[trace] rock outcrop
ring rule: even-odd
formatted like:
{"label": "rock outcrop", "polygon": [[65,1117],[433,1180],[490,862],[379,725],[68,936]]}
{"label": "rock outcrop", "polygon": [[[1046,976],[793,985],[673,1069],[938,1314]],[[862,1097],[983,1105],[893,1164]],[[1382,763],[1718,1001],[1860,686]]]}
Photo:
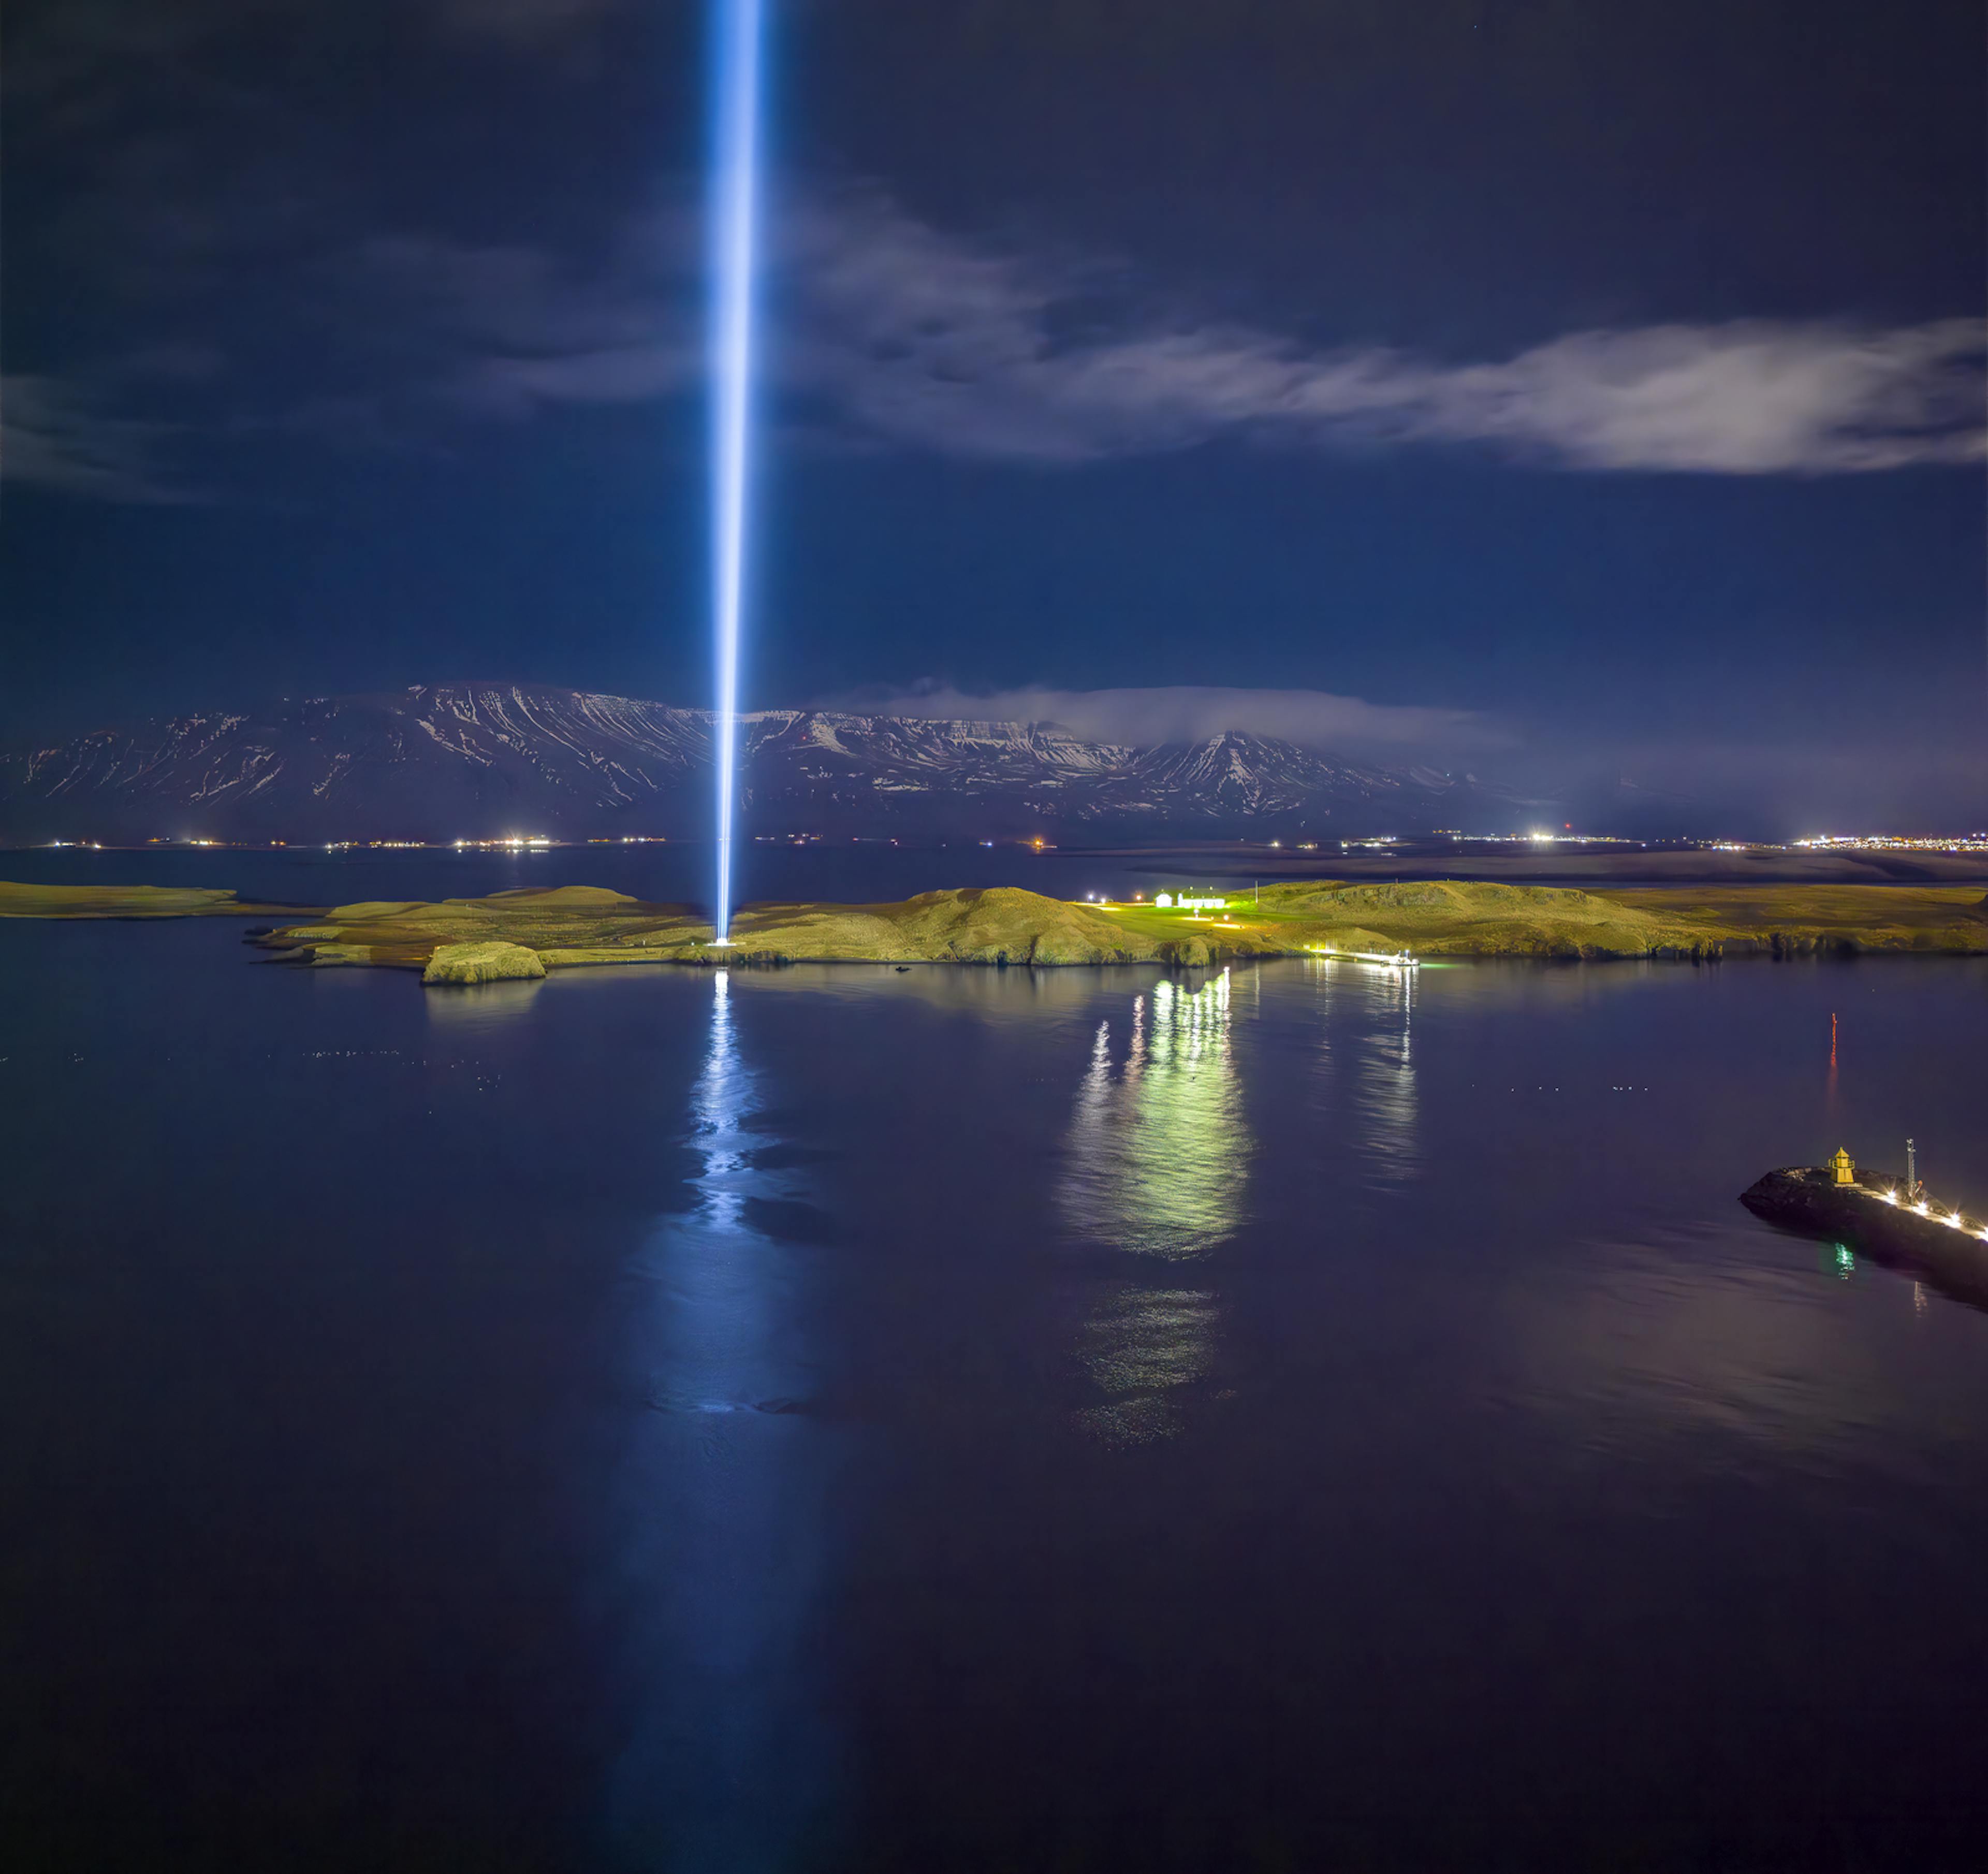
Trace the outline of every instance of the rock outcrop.
{"label": "rock outcrop", "polygon": [[438,947],[424,970],[422,982],[428,986],[467,986],[507,980],[543,979],[547,972],[536,951],[502,940],[445,944]]}

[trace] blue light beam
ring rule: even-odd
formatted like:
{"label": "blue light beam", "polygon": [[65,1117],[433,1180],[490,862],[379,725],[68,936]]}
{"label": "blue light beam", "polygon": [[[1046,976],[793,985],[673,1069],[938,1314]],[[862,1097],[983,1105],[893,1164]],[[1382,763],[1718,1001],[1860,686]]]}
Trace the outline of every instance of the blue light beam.
{"label": "blue light beam", "polygon": [[759,123],[764,8],[762,0],[714,0],[714,138],[711,180],[711,365],[712,377],[712,580],[716,671],[716,832],[718,862],[714,941],[727,943],[732,907],[732,861],[740,641],[745,613],[750,415],[759,178]]}

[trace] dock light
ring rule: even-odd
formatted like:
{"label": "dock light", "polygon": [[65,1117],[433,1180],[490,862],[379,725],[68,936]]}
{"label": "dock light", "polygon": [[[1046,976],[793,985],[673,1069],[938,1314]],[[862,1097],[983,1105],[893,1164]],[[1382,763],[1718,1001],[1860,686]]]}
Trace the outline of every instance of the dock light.
{"label": "dock light", "polygon": [[1895,1206],[1898,1201],[1896,1189],[1889,1189],[1882,1193],[1883,1200],[1890,1204]]}
{"label": "dock light", "polygon": [[1921,1201],[1915,1207],[1916,1213],[1922,1217],[1929,1215],[1929,1204],[1924,1201]]}

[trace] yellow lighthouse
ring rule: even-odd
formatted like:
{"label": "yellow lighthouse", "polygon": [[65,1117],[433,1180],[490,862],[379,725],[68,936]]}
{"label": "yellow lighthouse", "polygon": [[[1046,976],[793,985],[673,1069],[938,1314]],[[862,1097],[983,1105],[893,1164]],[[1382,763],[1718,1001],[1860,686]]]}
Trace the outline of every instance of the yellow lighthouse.
{"label": "yellow lighthouse", "polygon": [[1855,1169],[1854,1163],[1846,1148],[1839,1146],[1838,1151],[1827,1162],[1834,1186],[1848,1186],[1855,1182]]}

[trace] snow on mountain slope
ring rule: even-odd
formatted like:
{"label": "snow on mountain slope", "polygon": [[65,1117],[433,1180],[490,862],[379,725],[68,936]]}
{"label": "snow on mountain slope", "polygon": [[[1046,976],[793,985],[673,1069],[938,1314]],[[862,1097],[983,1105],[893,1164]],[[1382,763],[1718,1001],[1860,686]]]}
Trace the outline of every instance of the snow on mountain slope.
{"label": "snow on mountain slope", "polygon": [[[0,754],[0,835],[17,841],[56,838],[481,838],[516,833],[571,837],[637,834],[700,837],[708,830],[712,753],[711,715],[648,701],[530,684],[418,685],[396,695],[289,699],[255,712],[204,714],[94,732],[60,744]],[[1490,800],[1473,783],[1424,768],[1406,771],[1355,766],[1241,731],[1146,749],[1084,741],[1053,724],[941,720],[778,709],[742,717],[741,807],[749,832],[890,835],[916,838],[1263,837],[1270,831],[1340,836],[1462,824]]]}

